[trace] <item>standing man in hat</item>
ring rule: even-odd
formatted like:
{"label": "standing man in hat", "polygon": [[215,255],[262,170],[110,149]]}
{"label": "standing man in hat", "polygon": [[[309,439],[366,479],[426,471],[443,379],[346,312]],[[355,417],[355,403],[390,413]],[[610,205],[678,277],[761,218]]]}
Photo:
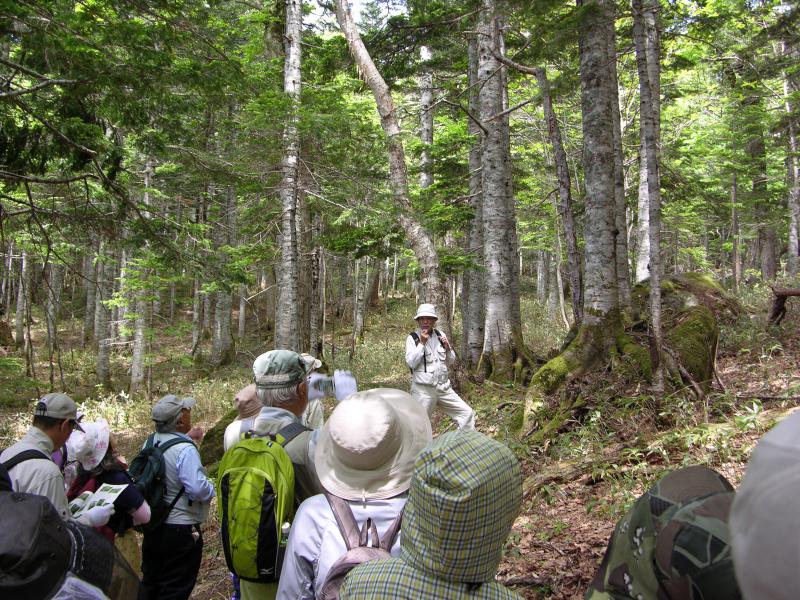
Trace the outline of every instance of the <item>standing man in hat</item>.
{"label": "standing man in hat", "polygon": [[177,438],[181,441],[172,445],[163,452],[166,475],[166,492],[164,500],[168,505],[174,502],[174,506],[162,525],[145,533],[142,546],[142,572],[146,598],[153,600],[185,600],[189,598],[196,581],[202,558],[203,539],[200,527],[207,517],[211,500],[215,494],[213,485],[202,466],[199,453],[191,438],[187,435],[192,429],[191,410],[196,403],[194,398],[181,398],[170,394],[163,397],[152,407],[152,419],[155,424],[156,433],[151,436],[153,445],[160,445]]}
{"label": "standing man in hat", "polygon": [[[14,491],[40,495],[48,498],[64,520],[70,518],[63,474],[51,457],[54,452],[62,448],[74,429],[82,430],[79,422],[82,417],[78,415],[76,404],[70,397],[62,393],[49,393],[42,397],[36,404],[32,425],[23,438],[0,454],[0,460],[8,472],[13,485]],[[113,505],[94,507],[79,517],[80,522],[93,527],[99,527],[105,525],[113,513]]]}
{"label": "standing man in hat", "polygon": [[287,547],[277,595],[277,600],[313,600],[320,595],[332,565],[348,550],[331,502],[338,502],[344,511],[350,511],[359,529],[370,519],[375,526],[381,542],[385,542],[394,555],[399,555],[399,535],[391,539],[391,530],[406,501],[415,459],[419,453],[431,440],[430,421],[423,407],[406,392],[385,388],[378,388],[355,393],[336,407],[321,431],[314,460],[318,476],[327,494],[314,496],[303,502],[295,516]]}
{"label": "standing man in hat", "polygon": [[411,371],[411,393],[423,406],[430,416],[438,403],[442,410],[454,420],[461,430],[474,430],[475,418],[474,411],[453,389],[448,375],[447,362],[456,359],[455,353],[444,333],[435,329],[435,324],[438,318],[433,304],[424,303],[419,305],[415,318],[419,328],[407,336],[405,354],[406,362]]}

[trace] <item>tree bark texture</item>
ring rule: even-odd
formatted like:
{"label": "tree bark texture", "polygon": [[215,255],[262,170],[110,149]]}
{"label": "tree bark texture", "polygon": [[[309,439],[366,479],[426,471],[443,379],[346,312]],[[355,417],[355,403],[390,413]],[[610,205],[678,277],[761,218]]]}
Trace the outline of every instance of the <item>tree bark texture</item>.
{"label": "tree bark texture", "polygon": [[614,82],[607,67],[608,47],[606,24],[613,19],[613,6],[609,0],[578,0],[586,8],[587,12],[579,40],[583,142],[583,155],[586,191],[586,203],[585,222],[592,225],[585,230],[585,283],[584,322],[591,326],[602,326],[609,321],[617,323],[619,318],[618,286],[616,274],[616,219],[614,185],[613,111],[611,105]]}
{"label": "tree bark texture", "polygon": [[[650,277],[648,266],[650,260],[649,189],[647,166],[649,164],[645,140],[640,137],[638,216],[637,234],[636,279],[637,283]],[[657,128],[660,121],[660,43],[657,33],[657,16],[659,8],[657,0],[646,0],[646,4],[642,8],[642,23],[645,48],[643,50],[645,56],[647,75],[647,80],[652,91],[654,120]],[[660,130],[656,129],[656,137],[660,140]]]}
{"label": "tree bark texture", "polygon": [[517,250],[516,220],[510,168],[510,147],[508,115],[503,113],[505,109],[505,68],[496,56],[502,56],[502,42],[494,0],[483,0],[478,26],[478,73],[480,101],[480,119],[485,130],[482,151],[482,174],[484,257],[486,272],[486,292],[483,354],[481,358],[482,368],[495,379],[511,379],[516,365],[523,353],[519,296],[519,271]]}
{"label": "tree bark texture", "polygon": [[[419,103],[420,115],[420,140],[422,144],[422,149],[420,159],[420,187],[424,189],[430,186],[433,182],[433,162],[431,154],[431,148],[433,141],[433,75],[429,67],[423,65],[423,70],[419,80],[419,93],[420,99]],[[428,61],[433,57],[429,47],[423,46],[420,49],[420,58],[422,62]]]}
{"label": "tree bark texture", "polygon": [[336,17],[361,76],[373,93],[383,129],[386,136],[389,161],[390,187],[398,211],[397,218],[416,256],[420,267],[421,301],[432,303],[437,306],[440,316],[436,326],[448,335],[452,333],[450,324],[445,317],[447,304],[447,289],[440,275],[439,257],[431,235],[414,215],[408,192],[408,177],[399,124],[394,103],[389,88],[375,65],[360,36],[352,17],[347,0],[336,0]]}
{"label": "tree bark texture", "polygon": [[16,301],[15,322],[15,341],[17,347],[23,347],[26,339],[25,335],[28,316],[31,299],[31,276],[32,270],[30,254],[24,249],[22,253],[20,271],[20,279]]}
{"label": "tree bark texture", "polygon": [[[548,125],[548,131],[550,142],[553,147],[559,194],[558,212],[561,218],[564,236],[566,242],[573,313],[576,325],[581,323],[583,316],[583,289],[580,252],[578,248],[577,235],[574,217],[569,170],[566,153],[564,149],[560,130],[553,107],[549,83],[546,72],[543,68],[536,68],[536,76],[542,98],[545,119]],[[623,207],[624,205],[624,190],[623,192]]]}
{"label": "tree bark texture", "polygon": [[[798,122],[797,108],[792,100],[800,91],[796,69],[789,73],[784,69],[784,86],[785,108],[788,119],[789,149],[788,166],[789,193],[788,198],[789,225],[787,270],[790,280],[797,282],[798,274],[798,264],[800,260],[800,154],[800,146],[798,142],[798,130],[800,126]],[[796,61],[798,57],[788,42],[783,42],[783,55],[791,61]]]}
{"label": "tree bark texture", "polygon": [[[481,156],[482,152],[482,128],[470,117],[468,124],[469,131],[473,138],[469,153],[469,201],[472,215],[465,240],[465,249],[477,268],[466,270],[463,275],[462,292],[462,359],[470,369],[477,368],[484,344],[485,276],[482,268],[484,264],[484,242],[483,233]],[[476,116],[480,114],[480,100],[478,90],[478,41],[476,35],[469,38],[468,53],[469,113]]]}
{"label": "tree bark texture", "polygon": [[[640,102],[640,131],[646,158],[647,187],[649,219],[650,279],[650,338],[651,364],[654,394],[660,399],[664,392],[663,370],[661,364],[663,342],[661,316],[660,211],[661,206],[659,176],[658,143],[659,128],[657,124],[658,112],[655,108],[656,99],[654,95],[656,86],[652,85],[654,80],[660,77],[658,71],[650,69],[647,50],[650,45],[658,46],[659,34],[657,24],[652,33],[647,33],[645,11],[642,0],[633,0],[633,30],[639,76]],[[652,5],[648,5],[648,12],[652,11]]]}
{"label": "tree bark texture", "polygon": [[612,19],[607,25],[608,29],[608,66],[613,83],[611,103],[615,161],[614,166],[614,183],[616,226],[616,265],[620,307],[621,311],[629,311],[631,304],[631,277],[629,260],[627,210],[625,191],[624,158],[623,150],[619,92],[619,83],[617,71],[617,56],[615,20]]}
{"label": "tree bark texture", "polygon": [[85,295],[84,314],[82,331],[81,335],[83,346],[92,339],[94,333],[95,300],[97,283],[95,264],[95,258],[94,245],[88,255],[84,258],[82,276],[83,274],[83,284]]}
{"label": "tree bark texture", "polygon": [[281,259],[278,271],[278,296],[275,320],[275,348],[300,351],[297,332],[300,316],[299,291],[299,254],[297,224],[298,194],[298,167],[300,144],[298,125],[301,85],[301,57],[302,3],[298,0],[287,0],[286,5],[284,80],[284,91],[291,100],[291,111],[283,132],[284,155],[282,163],[282,179],[279,190],[282,208],[282,225],[280,237]]}

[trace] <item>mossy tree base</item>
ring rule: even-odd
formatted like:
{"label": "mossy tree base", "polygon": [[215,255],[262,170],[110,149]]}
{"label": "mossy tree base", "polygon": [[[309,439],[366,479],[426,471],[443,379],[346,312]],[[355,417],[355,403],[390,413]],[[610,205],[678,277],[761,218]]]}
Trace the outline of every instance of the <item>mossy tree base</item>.
{"label": "mossy tree base", "polygon": [[218,463],[224,453],[224,432],[227,427],[237,416],[237,411],[232,409],[222,417],[205,435],[199,449],[202,464],[208,467]]}
{"label": "mossy tree base", "polygon": [[[534,374],[526,396],[521,433],[530,435],[529,442],[535,444],[543,441],[559,430],[586,401],[579,394],[568,397],[564,393],[559,401],[555,399],[556,392],[566,384],[600,367],[611,367],[618,376],[627,381],[651,381],[651,362],[646,332],[637,335],[635,331],[646,319],[649,290],[645,281],[634,290],[634,315],[645,320],[634,324],[630,335],[623,330],[619,320],[610,320],[602,325],[591,326],[583,325],[563,351],[544,365]],[[707,391],[713,377],[715,356],[719,332],[715,310],[735,315],[740,312],[740,307],[714,280],[706,275],[687,273],[662,281],[663,303],[663,324],[669,392],[688,387]]]}

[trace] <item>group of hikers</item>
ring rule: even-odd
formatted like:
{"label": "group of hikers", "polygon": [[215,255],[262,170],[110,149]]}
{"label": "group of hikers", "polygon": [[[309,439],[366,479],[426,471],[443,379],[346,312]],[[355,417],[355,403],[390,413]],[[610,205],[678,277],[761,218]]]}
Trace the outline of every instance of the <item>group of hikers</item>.
{"label": "group of hikers", "polygon": [[[472,599],[521,598],[494,578],[523,499],[520,465],[507,446],[474,430],[475,413],[452,389],[446,368],[454,353],[445,335],[435,329],[435,306],[423,303],[415,315],[418,327],[406,340],[406,361],[411,372],[412,394],[387,387],[357,391],[355,377],[343,370],[326,377],[316,357],[280,349],[262,353],[253,363],[254,382],[235,395],[236,419],[225,429],[223,455],[214,481],[205,473],[196,444],[203,433],[191,425],[195,399],[166,394],[152,406],[153,431],[129,466],[121,456],[107,421],[83,422],[74,401],[64,393],[48,393],[36,403],[32,425],[23,438],[0,454],[0,511],[4,529],[0,544],[0,593],[5,597],[90,600],[110,598],[189,599],[202,563],[203,531],[213,497],[217,498],[219,532],[235,599]],[[702,466],[687,467],[668,474],[649,489],[617,524],[604,558],[585,598],[646,600],[777,599],[795,597],[800,527],[793,500],[800,487],[800,412],[784,420],[759,443],[738,493],[722,475]],[[106,484],[123,489],[112,501],[76,511],[70,501],[104,490]],[[437,404],[459,427],[433,439],[430,415]],[[121,544],[133,528],[143,532],[140,558]],[[327,396],[336,400],[326,421],[321,400]]]}

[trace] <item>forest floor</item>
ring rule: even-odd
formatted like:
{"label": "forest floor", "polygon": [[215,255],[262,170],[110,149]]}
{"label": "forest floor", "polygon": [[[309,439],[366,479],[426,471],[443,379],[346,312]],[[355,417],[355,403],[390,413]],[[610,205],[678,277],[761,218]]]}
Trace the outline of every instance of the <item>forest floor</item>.
{"label": "forest floor", "polygon": [[[520,459],[525,477],[537,483],[527,491],[498,573],[498,579],[529,599],[579,599],[595,573],[616,520],[653,481],[668,470],[688,464],[705,464],[720,471],[735,485],[739,483],[751,451],[758,438],[800,400],[800,310],[794,305],[780,329],[764,325],[766,295],[763,291],[748,298],[749,313],[734,323],[722,323],[717,365],[720,383],[700,402],[679,393],[666,399],[658,410],[642,385],[623,385],[612,372],[596,374],[589,383],[590,400],[568,427],[537,449],[509,435],[510,423],[524,400],[524,385],[470,384],[461,392],[477,411],[477,428],[507,443]],[[82,349],[66,323],[59,366],[53,368],[54,389],[66,389],[79,401],[88,421],[103,415],[119,435],[122,452],[131,459],[150,430],[149,412],[152,401],[168,391],[199,399],[193,414],[194,423],[209,429],[230,407],[235,392],[250,380],[249,364],[265,347],[256,338],[248,339],[238,348],[236,365],[212,372],[187,357],[190,333],[184,321],[156,331],[157,349],[149,357],[152,370],[149,399],[131,399],[123,392],[104,391],[92,385],[95,354]],[[337,331],[336,346],[325,345],[329,368],[351,368],[362,387],[409,387],[403,358],[404,338],[413,326],[413,299],[390,298],[388,303],[369,317],[364,342],[357,344],[352,362],[349,357],[348,331]],[[6,447],[23,434],[30,419],[30,400],[49,390],[50,368],[40,349],[36,379],[24,376],[24,360],[12,355],[0,359],[0,447]],[[215,505],[206,526],[204,559],[193,598],[204,600],[230,598],[230,582],[219,542]],[[553,352],[564,333],[536,302],[523,299],[524,337],[540,357]],[[120,352],[112,366],[115,384],[122,389],[127,375],[127,358]],[[448,420],[437,416],[433,424],[437,434],[454,427]],[[44,334],[34,327],[34,344],[41,344]]]}

